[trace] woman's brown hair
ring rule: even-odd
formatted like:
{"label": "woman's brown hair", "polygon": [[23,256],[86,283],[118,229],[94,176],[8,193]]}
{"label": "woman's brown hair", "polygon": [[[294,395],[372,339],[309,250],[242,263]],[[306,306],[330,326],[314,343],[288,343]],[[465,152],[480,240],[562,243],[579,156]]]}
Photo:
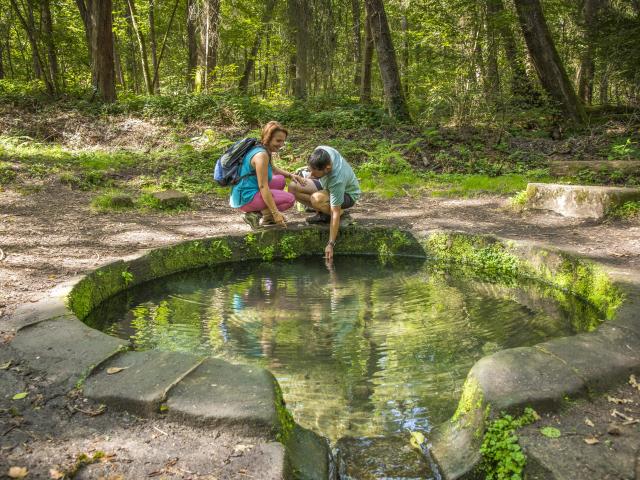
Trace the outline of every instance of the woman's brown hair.
{"label": "woman's brown hair", "polygon": [[283,132],[288,137],[288,131],[283,125],[276,121],[270,121],[262,128],[261,137],[261,143],[266,146],[271,140],[275,134],[279,132]]}

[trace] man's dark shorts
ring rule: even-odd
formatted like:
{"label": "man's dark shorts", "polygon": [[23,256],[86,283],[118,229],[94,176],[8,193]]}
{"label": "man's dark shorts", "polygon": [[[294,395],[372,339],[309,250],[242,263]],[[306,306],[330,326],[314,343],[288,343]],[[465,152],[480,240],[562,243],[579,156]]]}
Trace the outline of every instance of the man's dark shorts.
{"label": "man's dark shorts", "polygon": [[[341,206],[342,209],[347,209],[352,207],[355,203],[355,202],[351,196],[347,193],[345,193],[343,203]],[[315,179],[312,179],[318,191],[323,190],[323,188],[319,180]]]}

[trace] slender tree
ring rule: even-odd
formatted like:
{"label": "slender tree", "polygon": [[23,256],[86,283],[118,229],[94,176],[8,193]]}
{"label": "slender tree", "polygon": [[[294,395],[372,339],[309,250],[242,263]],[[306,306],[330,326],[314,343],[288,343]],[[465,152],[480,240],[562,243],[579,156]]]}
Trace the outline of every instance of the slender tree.
{"label": "slender tree", "polygon": [[[148,60],[146,42],[144,35],[138,24],[137,13],[134,0],[127,0],[127,4],[129,9],[129,20],[130,18],[132,28],[135,34],[139,50],[143,76],[143,77],[147,94],[153,94],[154,90],[153,81],[151,77]],[[100,0],[93,0],[98,1]]]}
{"label": "slender tree", "polygon": [[361,5],[360,0],[351,0],[352,24],[352,30],[351,30],[353,45],[353,61],[355,66],[354,81],[354,85],[359,87],[361,83],[362,63],[362,51],[361,28]]}
{"label": "slender tree", "polygon": [[40,0],[40,8],[43,36],[43,40],[45,44],[48,62],[49,76],[55,92],[58,92],[60,88],[60,75],[53,30],[53,24],[50,6],[50,0]]}
{"label": "slender tree", "polygon": [[512,29],[506,18],[505,10],[503,0],[487,0],[487,18],[488,28],[492,35],[501,37],[506,59],[511,71],[511,93],[516,97],[520,99],[526,99],[532,102],[537,101],[535,91],[526,71],[523,60],[518,50]]}
{"label": "slender tree", "polygon": [[584,110],[576,95],[575,91],[570,81],[559,56],[547,25],[539,0],[515,0],[518,16],[529,52],[541,83],[551,98],[555,100],[567,116],[575,123],[584,123],[586,119]]}
{"label": "slender tree", "polygon": [[365,7],[370,17],[372,35],[377,53],[382,81],[389,112],[394,118],[403,121],[409,121],[410,117],[409,112],[403,92],[399,74],[398,65],[389,27],[384,7],[382,0],[365,0]]}
{"label": "slender tree", "polygon": [[370,17],[368,12],[366,12],[365,19],[365,31],[364,52],[362,64],[362,70],[360,92],[360,101],[363,103],[370,103],[372,98],[372,90],[371,86],[372,82],[372,63],[374,51],[375,48],[370,24]]}
{"label": "slender tree", "polygon": [[189,91],[193,91],[195,88],[195,77],[197,65],[197,50],[196,27],[197,9],[195,0],[186,0],[186,6],[187,44],[187,84]]}
{"label": "slender tree", "polygon": [[153,73],[151,77],[152,89],[154,93],[159,93],[159,78],[156,74],[159,68],[158,61],[158,51],[156,38],[155,11],[155,0],[149,0],[148,9],[149,37],[151,53],[151,65]]}
{"label": "slender tree", "polygon": [[577,81],[578,89],[578,96],[584,104],[592,105],[595,69],[594,54],[598,12],[603,5],[604,0],[584,0],[581,10],[581,17],[583,29],[583,47]]}
{"label": "slender tree", "polygon": [[267,0],[261,20],[261,24],[258,31],[257,31],[251,51],[247,59],[244,71],[239,83],[239,90],[246,93],[248,90],[249,79],[254,72],[255,62],[262,39],[268,27],[272,17],[277,0]]}

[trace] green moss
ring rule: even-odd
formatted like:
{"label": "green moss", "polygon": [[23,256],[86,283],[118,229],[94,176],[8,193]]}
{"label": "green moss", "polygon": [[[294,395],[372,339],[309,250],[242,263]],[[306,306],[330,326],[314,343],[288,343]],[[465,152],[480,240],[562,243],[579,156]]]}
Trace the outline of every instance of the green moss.
{"label": "green moss", "polygon": [[[601,268],[586,260],[578,259],[559,252],[555,256],[561,258],[559,265],[547,266],[551,262],[548,252],[541,250],[538,255],[539,261],[524,260],[516,251],[517,247],[512,243],[502,243],[492,238],[460,234],[434,233],[425,241],[425,249],[427,254],[443,264],[453,263],[461,266],[462,271],[466,271],[471,274],[483,273],[504,283],[511,279],[516,282],[520,278],[534,278],[561,290],[575,295],[589,303],[601,312],[604,318],[611,319],[623,300],[623,295]],[[595,328],[598,323],[582,326],[581,330],[589,330]]]}
{"label": "green moss", "polygon": [[479,383],[474,377],[468,377],[464,384],[462,394],[455,412],[450,420],[452,423],[456,423],[471,412],[482,408],[484,400],[484,396]]}
{"label": "green moss", "polygon": [[280,386],[276,381],[274,381],[275,399],[275,404],[279,422],[278,430],[275,432],[276,440],[283,444],[286,444],[295,427],[295,422],[291,414],[286,407]]}

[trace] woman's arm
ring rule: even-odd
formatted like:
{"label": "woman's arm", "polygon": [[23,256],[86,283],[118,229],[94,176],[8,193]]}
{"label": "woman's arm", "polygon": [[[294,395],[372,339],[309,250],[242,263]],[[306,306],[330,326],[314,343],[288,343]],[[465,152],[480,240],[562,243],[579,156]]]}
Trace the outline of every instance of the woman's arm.
{"label": "woman's arm", "polygon": [[266,153],[262,152],[257,154],[252,158],[251,162],[255,169],[259,190],[267,207],[273,216],[274,220],[278,223],[284,223],[284,217],[278,210],[269,187],[268,174],[269,157]]}
{"label": "woman's arm", "polygon": [[273,172],[276,174],[281,175],[301,185],[305,185],[306,183],[306,179],[298,175],[293,174],[275,166],[276,165],[272,165]]}

